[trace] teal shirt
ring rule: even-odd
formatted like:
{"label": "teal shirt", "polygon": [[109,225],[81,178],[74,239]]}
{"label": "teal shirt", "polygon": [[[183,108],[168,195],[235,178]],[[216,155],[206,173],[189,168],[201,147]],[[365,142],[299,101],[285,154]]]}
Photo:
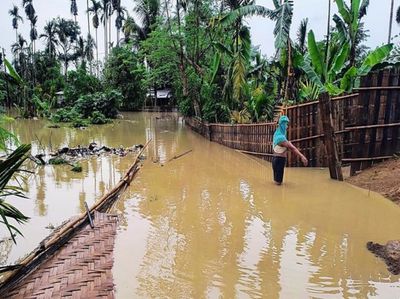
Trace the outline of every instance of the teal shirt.
{"label": "teal shirt", "polygon": [[287,128],[289,120],[287,116],[281,116],[279,120],[278,126],[273,136],[273,147],[283,142],[288,141],[287,138]]}

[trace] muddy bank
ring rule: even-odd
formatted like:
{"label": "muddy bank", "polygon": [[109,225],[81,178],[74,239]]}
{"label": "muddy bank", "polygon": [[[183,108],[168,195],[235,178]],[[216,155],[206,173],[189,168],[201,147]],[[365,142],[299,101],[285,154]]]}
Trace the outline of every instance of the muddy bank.
{"label": "muddy bank", "polygon": [[379,193],[395,202],[400,205],[400,159],[397,158],[380,163],[375,165],[371,168],[363,171],[355,176],[348,178],[347,181],[348,182],[359,187]]}
{"label": "muddy bank", "polygon": [[367,244],[367,249],[372,252],[376,256],[384,260],[388,268],[388,271],[395,275],[400,275],[400,240],[393,240],[392,241],[388,241],[386,245],[381,245],[377,243],[369,242]]}

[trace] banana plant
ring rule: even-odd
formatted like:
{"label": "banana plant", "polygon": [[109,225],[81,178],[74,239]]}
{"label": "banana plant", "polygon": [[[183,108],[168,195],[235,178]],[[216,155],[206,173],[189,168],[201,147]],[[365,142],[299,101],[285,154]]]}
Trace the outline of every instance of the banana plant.
{"label": "banana plant", "polygon": [[342,37],[343,41],[347,41],[350,46],[350,56],[349,58],[350,66],[355,66],[356,62],[357,35],[358,31],[359,31],[362,19],[367,14],[367,10],[369,5],[370,0],[351,0],[350,6],[346,4],[344,0],[335,0],[338,9],[339,15],[335,14],[333,17],[334,22],[336,23],[336,27],[340,33]]}
{"label": "banana plant", "polygon": [[392,44],[382,46],[371,52],[364,61],[359,68],[350,65],[349,57],[351,54],[351,46],[349,42],[345,41],[337,52],[329,54],[333,56],[328,58],[327,63],[324,59],[323,49],[316,43],[314,32],[311,30],[308,35],[308,53],[305,57],[302,64],[302,68],[311,82],[320,88],[320,92],[326,91],[332,95],[337,95],[346,91],[350,92],[353,87],[357,87],[357,79],[368,74],[374,66],[382,62],[390,53],[393,47]]}

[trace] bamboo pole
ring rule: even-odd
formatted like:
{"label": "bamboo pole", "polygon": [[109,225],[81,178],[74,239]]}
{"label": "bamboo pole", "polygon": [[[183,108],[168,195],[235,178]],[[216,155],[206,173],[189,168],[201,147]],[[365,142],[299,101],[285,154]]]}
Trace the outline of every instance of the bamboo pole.
{"label": "bamboo pole", "polygon": [[339,161],[336,139],[332,122],[331,101],[328,93],[323,93],[320,97],[319,105],[322,125],[324,133],[324,141],[326,153],[328,159],[330,174],[331,178],[336,180],[343,181],[343,176],[341,168],[340,159]]}

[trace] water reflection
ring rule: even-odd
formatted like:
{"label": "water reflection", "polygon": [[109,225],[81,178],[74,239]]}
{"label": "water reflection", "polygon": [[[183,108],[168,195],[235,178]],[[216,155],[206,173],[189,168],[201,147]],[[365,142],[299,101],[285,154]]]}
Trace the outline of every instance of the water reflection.
{"label": "water reflection", "polygon": [[[121,215],[120,226],[115,248],[114,281],[118,298],[364,298],[368,297],[393,298],[400,297],[400,284],[398,278],[389,274],[384,264],[366,250],[365,245],[370,239],[381,243],[398,238],[397,228],[400,224],[400,208],[381,197],[347,185],[330,181],[326,172],[322,170],[288,169],[285,187],[273,186],[269,164],[207,141],[184,128],[181,120],[167,115],[138,113],[126,115],[125,119],[109,125],[90,128],[84,131],[66,128],[48,129],[44,121],[18,121],[12,125],[12,131],[23,140],[33,140],[35,151],[50,151],[65,145],[86,145],[93,141],[110,146],[130,146],[154,139],[145,154],[148,158],[135,181],[115,207],[115,212]],[[79,174],[71,173],[68,166],[41,168],[28,185],[30,201],[15,201],[18,207],[32,217],[30,225],[22,227],[27,239],[19,239],[19,246],[11,248],[6,260],[10,262],[32,249],[49,232],[44,228],[50,223],[56,224],[84,210],[84,200],[90,204],[115,185],[130,163],[132,157],[95,157],[82,162],[83,172]],[[193,152],[178,159],[173,158],[189,150]]]}
{"label": "water reflection", "polygon": [[[116,242],[114,276],[118,297],[161,298],[284,298],[341,298],[388,297],[400,295],[400,284],[397,278],[388,273],[383,263],[372,256],[365,248],[367,240],[389,240],[397,237],[396,227],[400,224],[400,209],[374,193],[368,198],[368,193],[348,185],[329,181],[326,171],[316,170],[292,169],[288,171],[288,182],[282,189],[271,184],[271,170],[268,164],[248,157],[207,141],[178,125],[173,132],[168,121],[151,123],[147,133],[156,140],[148,152],[149,157],[160,158],[146,161],[143,169],[123,200],[118,205],[116,211],[122,214],[123,222]],[[192,153],[180,159],[169,161],[172,157],[189,149],[193,149]]]}

